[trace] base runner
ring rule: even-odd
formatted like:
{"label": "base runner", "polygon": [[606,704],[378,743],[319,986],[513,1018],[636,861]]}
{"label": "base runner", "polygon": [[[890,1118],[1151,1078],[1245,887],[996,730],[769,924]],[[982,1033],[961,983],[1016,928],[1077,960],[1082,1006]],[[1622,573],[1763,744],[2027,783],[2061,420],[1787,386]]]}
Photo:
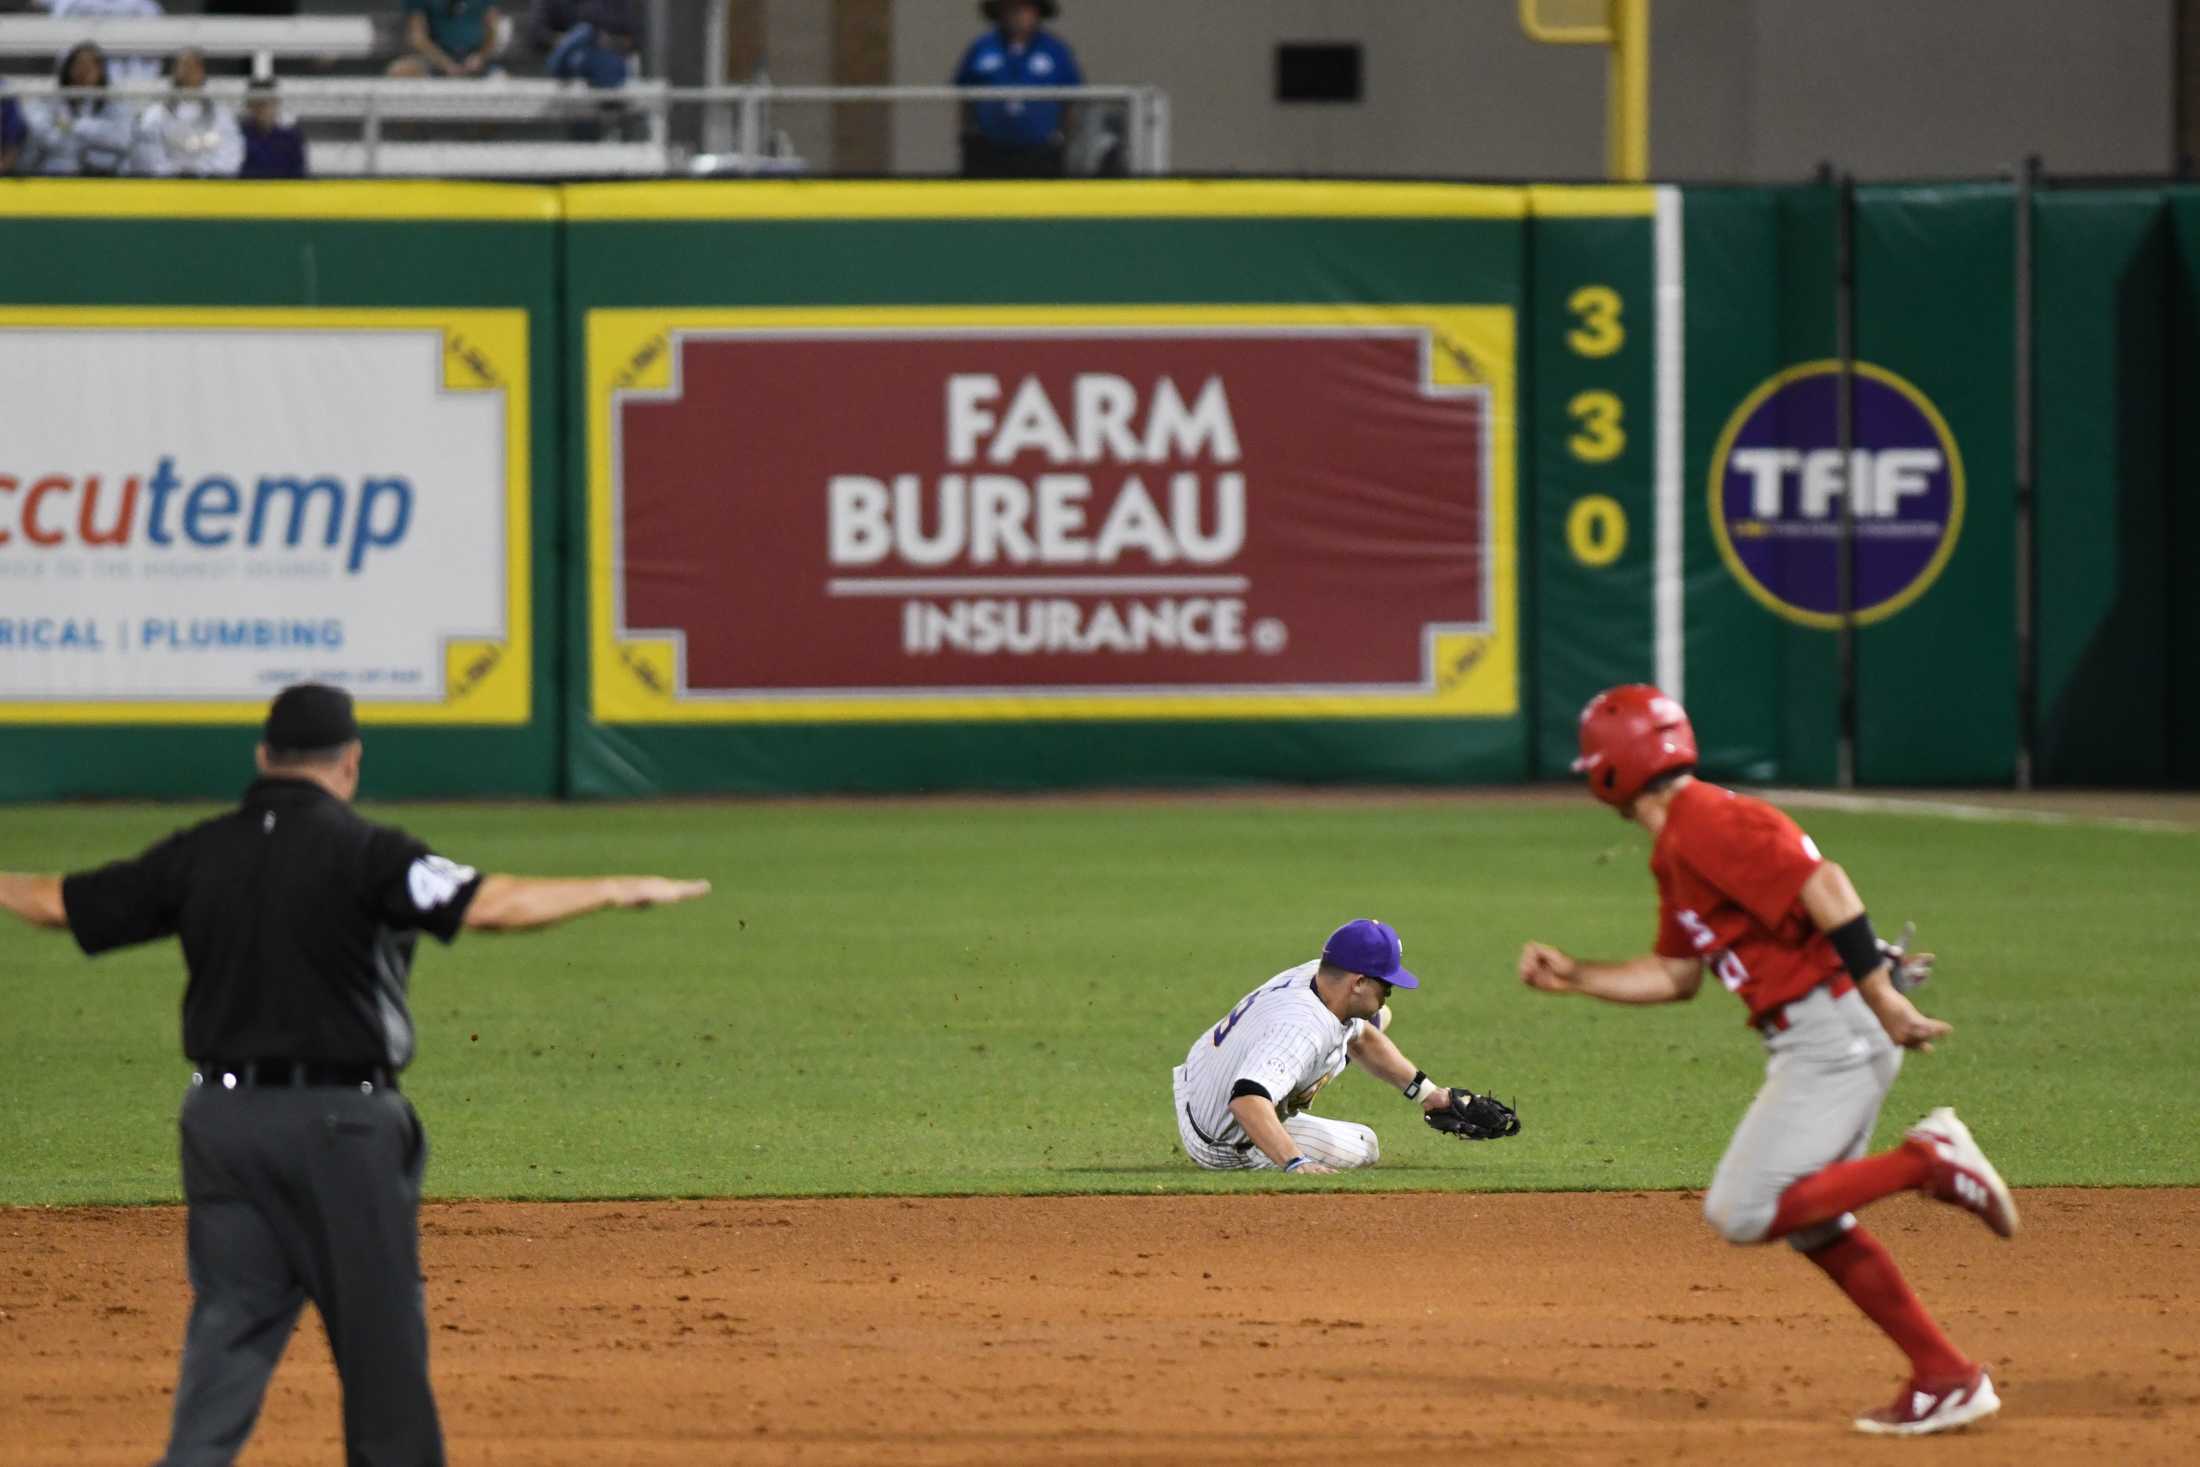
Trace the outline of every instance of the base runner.
{"label": "base runner", "polygon": [[1519,977],[1534,989],[1642,1004],[1692,999],[1707,967],[1744,1002],[1769,1054],[1765,1081],[1729,1144],[1703,1200],[1707,1220],[1729,1243],[1752,1244],[1782,1239],[1821,1269],[1909,1357],[1911,1380],[1891,1406],[1855,1419],[1858,1431],[1908,1437],[1959,1428],[1994,1413],[2001,1405],[1987,1371],[1950,1343],[1908,1286],[1885,1248],[1856,1221],[1852,1210],[1900,1191],[1916,1190],[1973,1212],[2005,1239],[2019,1226],[2016,1205],[2001,1178],[1951,1108],[1932,1111],[1891,1151],[1866,1157],[1865,1149],[1907,1047],[1928,1051],[1952,1026],[1922,1015],[1906,996],[1929,973],[1931,957],[1878,941],[1850,879],[1788,817],[1770,805],[1694,779],[1697,743],[1682,706],[1653,687],[1629,684],[1597,695],[1581,714],[1578,772],[1586,776],[1593,794],[1651,832],[1660,911],[1654,952],[1621,961],[1592,963],[1536,941],[1522,949]]}
{"label": "base runner", "polygon": [[1436,1086],[1389,1040],[1389,997],[1395,989],[1417,989],[1419,980],[1402,966],[1402,944],[1393,928],[1373,919],[1357,919],[1331,933],[1318,959],[1287,969],[1247,995],[1217,1024],[1201,1033],[1173,1077],[1177,1125],[1187,1156],[1206,1169],[1276,1169],[1295,1174],[1323,1174],[1375,1165],[1381,1155],[1377,1136],[1368,1126],[1317,1117],[1307,1112],[1316,1095],[1353,1061],[1418,1104],[1427,1125],[1463,1140],[1493,1139],[1518,1133],[1520,1123],[1510,1107],[1463,1089]]}

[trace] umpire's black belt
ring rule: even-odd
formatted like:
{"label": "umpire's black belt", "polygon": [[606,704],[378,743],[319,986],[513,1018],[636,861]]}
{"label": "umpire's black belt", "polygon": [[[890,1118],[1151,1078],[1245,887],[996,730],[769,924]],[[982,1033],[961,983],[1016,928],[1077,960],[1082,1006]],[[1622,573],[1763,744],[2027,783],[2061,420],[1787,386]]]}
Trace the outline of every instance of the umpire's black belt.
{"label": "umpire's black belt", "polygon": [[192,1083],[224,1088],[361,1087],[396,1090],[395,1074],[386,1067],[277,1059],[255,1059],[234,1061],[209,1061],[197,1063]]}

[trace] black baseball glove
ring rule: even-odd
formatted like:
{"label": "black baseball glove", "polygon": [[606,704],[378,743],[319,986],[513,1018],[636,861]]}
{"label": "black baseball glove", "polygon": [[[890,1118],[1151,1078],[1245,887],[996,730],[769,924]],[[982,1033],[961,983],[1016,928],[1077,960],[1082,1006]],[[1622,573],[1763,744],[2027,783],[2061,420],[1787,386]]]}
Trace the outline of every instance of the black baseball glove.
{"label": "black baseball glove", "polygon": [[1500,1139],[1518,1134],[1521,1128],[1517,1113],[1509,1106],[1489,1095],[1479,1095],[1460,1087],[1451,1087],[1449,1105],[1424,1113],[1425,1122],[1435,1130],[1462,1140]]}

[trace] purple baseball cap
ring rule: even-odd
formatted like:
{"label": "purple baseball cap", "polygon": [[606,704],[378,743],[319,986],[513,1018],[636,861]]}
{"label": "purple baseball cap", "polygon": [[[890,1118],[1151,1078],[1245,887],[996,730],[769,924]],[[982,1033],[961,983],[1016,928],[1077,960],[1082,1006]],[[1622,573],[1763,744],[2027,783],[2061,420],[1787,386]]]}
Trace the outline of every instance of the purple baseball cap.
{"label": "purple baseball cap", "polygon": [[1328,937],[1322,950],[1322,960],[1336,967],[1390,983],[1399,988],[1414,989],[1419,986],[1416,976],[1402,966],[1402,941],[1391,927],[1377,919],[1363,918],[1347,922]]}

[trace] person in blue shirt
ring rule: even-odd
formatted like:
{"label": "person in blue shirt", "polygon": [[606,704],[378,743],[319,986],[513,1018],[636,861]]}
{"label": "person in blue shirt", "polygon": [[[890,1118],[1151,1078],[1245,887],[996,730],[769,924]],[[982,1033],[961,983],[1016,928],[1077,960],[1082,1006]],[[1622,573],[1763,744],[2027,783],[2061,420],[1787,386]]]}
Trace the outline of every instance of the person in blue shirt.
{"label": "person in blue shirt", "polygon": [[273,78],[256,78],[248,84],[247,103],[241,124],[245,155],[238,177],[253,179],[294,179],[308,176],[306,141],[297,121],[281,114]]}
{"label": "person in blue shirt", "polygon": [[27,129],[15,100],[0,90],[0,176],[11,172],[27,134]]}
{"label": "person in blue shirt", "polygon": [[642,0],[535,0],[529,18],[529,34],[536,48],[547,55],[546,68],[551,77],[563,80],[579,79],[596,89],[615,89],[626,85],[644,37],[645,19]]}
{"label": "person in blue shirt", "polygon": [[[1084,76],[1068,45],[1041,27],[1060,13],[1056,0],[984,0],[980,11],[995,26],[968,47],[952,80],[959,86],[1079,86]],[[1065,103],[1012,99],[999,102],[966,103],[962,110],[962,173],[970,177],[1060,177],[1063,172],[1069,108]]]}

